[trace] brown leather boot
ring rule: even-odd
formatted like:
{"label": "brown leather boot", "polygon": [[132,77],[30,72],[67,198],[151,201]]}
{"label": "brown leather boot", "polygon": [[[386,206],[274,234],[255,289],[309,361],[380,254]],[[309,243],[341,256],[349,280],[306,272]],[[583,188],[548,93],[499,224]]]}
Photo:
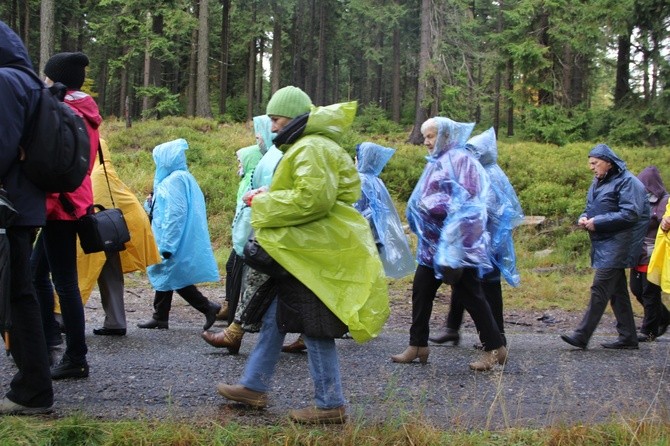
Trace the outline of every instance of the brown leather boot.
{"label": "brown leather boot", "polygon": [[302,335],[300,335],[295,341],[289,344],[282,346],[282,352],[293,353],[299,353],[307,349],[307,348],[302,337]]}
{"label": "brown leather boot", "polygon": [[489,370],[494,367],[495,364],[499,364],[503,365],[506,361],[508,353],[505,346],[502,346],[497,349],[488,351],[485,351],[478,361],[473,362],[469,365],[472,370],[479,371],[485,371]]}
{"label": "brown leather boot", "polygon": [[228,301],[224,301],[219,311],[216,316],[216,320],[225,320],[228,318],[229,308]]}
{"label": "brown leather boot", "polygon": [[201,336],[208,344],[218,348],[227,348],[230,354],[237,354],[241,346],[242,339],[244,335],[244,331],[240,325],[235,322],[221,332],[214,333],[207,331],[203,332]]}
{"label": "brown leather boot", "polygon": [[398,363],[408,363],[412,362],[417,358],[419,359],[420,363],[424,364],[428,362],[427,361],[429,354],[429,347],[425,347],[411,346],[411,345],[406,348],[404,352],[400,354],[391,356],[392,361]]}

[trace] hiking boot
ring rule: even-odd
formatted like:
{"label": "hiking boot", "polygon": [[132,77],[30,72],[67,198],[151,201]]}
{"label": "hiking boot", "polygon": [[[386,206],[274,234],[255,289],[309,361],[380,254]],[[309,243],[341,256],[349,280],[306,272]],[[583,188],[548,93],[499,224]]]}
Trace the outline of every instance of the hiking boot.
{"label": "hiking boot", "polygon": [[421,364],[426,364],[428,359],[430,350],[427,346],[423,347],[413,346],[409,345],[403,352],[399,354],[393,355],[391,357],[392,362],[399,363],[410,363],[418,358]]}
{"label": "hiking boot", "polygon": [[138,323],[137,326],[138,328],[153,329],[168,329],[168,321],[160,321],[153,318],[143,323]]}
{"label": "hiking boot", "polygon": [[560,336],[563,341],[575,347],[585,350],[587,347],[587,343],[582,341],[576,337],[577,336],[564,334]]}
{"label": "hiking boot", "polygon": [[472,370],[479,371],[486,371],[491,369],[497,364],[503,365],[506,361],[508,353],[506,347],[502,346],[497,349],[484,352],[478,361],[473,362],[469,365]]}
{"label": "hiking boot", "polygon": [[617,340],[612,342],[606,343],[601,343],[601,347],[608,349],[639,349],[638,343],[627,342],[617,339]]}
{"label": "hiking boot", "polygon": [[51,368],[51,379],[56,380],[70,378],[87,378],[89,375],[89,367],[86,361],[78,363],[74,362],[65,354],[59,363]]}
{"label": "hiking boot", "polygon": [[315,407],[311,407],[289,411],[289,416],[292,421],[305,424],[341,424],[345,422],[347,418],[344,405],[339,407],[328,409],[323,409]]}
{"label": "hiking boot", "polygon": [[300,335],[294,342],[283,346],[282,347],[281,351],[283,352],[292,353],[299,353],[307,349],[307,348],[302,337],[302,335]]}
{"label": "hiking boot", "polygon": [[6,397],[1,399],[0,400],[0,415],[30,415],[47,414],[52,412],[52,406],[33,407],[29,407],[21,405],[12,401]]}
{"label": "hiking boot", "polygon": [[429,341],[439,344],[450,342],[454,344],[452,345],[457,347],[460,341],[460,336],[459,331],[451,328],[446,328],[444,332],[433,337],[429,337]]}
{"label": "hiking boot", "polygon": [[254,408],[261,409],[267,407],[267,394],[264,392],[260,392],[249,389],[241,385],[229,385],[221,383],[217,385],[217,392],[222,396],[232,401],[233,401],[248,405]]}
{"label": "hiking boot", "polygon": [[216,320],[225,320],[228,318],[229,308],[228,301],[224,301],[223,304],[220,309],[216,316]]}
{"label": "hiking boot", "polygon": [[237,354],[241,346],[242,339],[245,333],[240,325],[235,322],[221,332],[213,333],[208,331],[204,331],[201,336],[208,344],[218,348],[227,348],[230,354]]}

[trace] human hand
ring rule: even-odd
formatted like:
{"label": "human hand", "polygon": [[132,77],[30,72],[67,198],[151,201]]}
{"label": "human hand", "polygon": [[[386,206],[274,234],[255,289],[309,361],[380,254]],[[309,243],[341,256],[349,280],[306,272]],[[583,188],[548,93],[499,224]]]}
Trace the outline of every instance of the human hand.
{"label": "human hand", "polygon": [[670,231],[670,216],[666,217],[664,217],[661,221],[660,226],[662,231],[667,232],[669,229]]}
{"label": "human hand", "polygon": [[250,206],[254,197],[259,194],[267,191],[269,189],[265,186],[262,186],[262,187],[248,191],[243,195],[242,200],[245,205]]}
{"label": "human hand", "polygon": [[585,219],[585,220],[582,225],[586,230],[591,231],[595,231],[595,227],[594,218],[589,218],[591,219]]}

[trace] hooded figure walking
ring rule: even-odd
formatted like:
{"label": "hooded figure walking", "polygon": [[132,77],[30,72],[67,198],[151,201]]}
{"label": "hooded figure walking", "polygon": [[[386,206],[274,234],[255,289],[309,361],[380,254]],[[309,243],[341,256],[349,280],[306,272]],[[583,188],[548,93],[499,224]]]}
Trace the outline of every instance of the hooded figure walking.
{"label": "hooded figure walking", "polygon": [[586,207],[578,220],[578,225],[588,231],[591,242],[591,262],[595,272],[591,290],[590,301],[582,320],[572,335],[562,334],[561,339],[574,347],[585,349],[599,322],[609,301],[617,321],[616,327],[619,335],[615,341],[600,344],[606,349],[638,349],[638,341],[631,303],[624,269],[636,266],[650,217],[650,209],[644,185],[626,168],[626,164],[606,144],[599,144],[592,149],[588,156],[588,166],[595,176],[588,192]]}

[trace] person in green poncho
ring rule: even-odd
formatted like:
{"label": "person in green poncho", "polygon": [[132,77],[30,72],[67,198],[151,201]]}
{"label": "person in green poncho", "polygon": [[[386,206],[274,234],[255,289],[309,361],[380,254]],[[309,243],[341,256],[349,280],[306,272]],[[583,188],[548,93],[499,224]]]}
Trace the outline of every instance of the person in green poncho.
{"label": "person in green poncho", "polygon": [[357,342],[364,342],[377,336],[389,315],[388,292],[383,268],[367,221],[353,206],[361,194],[360,180],[351,156],[338,144],[343,132],[352,124],[357,104],[352,102],[322,107],[312,107],[310,98],[299,88],[290,86],[278,90],[268,102],[267,113],[273,122],[272,131],[278,133],[273,143],[285,153],[277,167],[268,191],[251,191],[245,197],[252,210],[251,222],[258,243],[284,268],[290,273],[288,278],[277,279],[278,294],[265,313],[259,337],[237,385],[217,384],[217,390],[224,398],[258,408],[267,406],[267,395],[286,333],[303,333],[308,352],[309,371],[315,387],[314,406],[289,412],[290,419],[304,423],[342,423],[347,419],[335,340],[348,331]]}

